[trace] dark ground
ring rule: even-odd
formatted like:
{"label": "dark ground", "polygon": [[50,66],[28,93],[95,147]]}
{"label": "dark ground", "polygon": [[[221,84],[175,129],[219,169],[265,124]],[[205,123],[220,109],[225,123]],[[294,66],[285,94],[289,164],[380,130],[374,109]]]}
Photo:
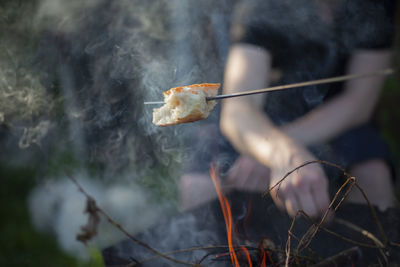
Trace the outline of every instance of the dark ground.
{"label": "dark ground", "polygon": [[[173,254],[174,257],[187,262],[196,263],[209,253],[208,257],[201,262],[203,266],[231,266],[229,257],[215,257],[228,251],[217,246],[227,245],[227,240],[224,221],[218,199],[189,213],[182,214],[167,221],[161,222],[155,227],[143,233],[137,235],[138,239],[148,244],[159,251],[166,252],[194,247],[206,246],[215,247],[207,250],[199,250]],[[259,194],[252,194],[240,192],[235,192],[227,196],[230,200],[233,218],[237,218],[234,233],[238,240],[237,245],[247,245],[255,267],[260,265],[258,251],[250,248],[257,248],[263,238],[267,238],[274,244],[270,251],[271,257],[276,264],[286,257],[279,250],[284,251],[292,219],[277,209],[270,198],[261,198]],[[353,241],[371,245],[375,245],[373,241],[346,225],[350,223],[371,233],[380,240],[386,240],[379,232],[376,221],[366,205],[344,204],[338,208],[334,221],[324,226],[329,230]],[[298,265],[292,260],[290,266],[309,266],[343,251],[357,246],[327,232],[319,231],[308,247],[298,254],[310,259],[298,258]],[[176,264],[164,259],[158,259],[142,262],[155,255],[128,239],[103,251],[104,258],[107,266],[128,264],[135,261],[143,264],[139,266],[174,266]],[[400,239],[400,209],[390,209],[383,213],[377,211],[378,219],[382,225],[388,241],[387,249],[385,249],[389,265],[400,262],[400,246],[391,245],[390,240],[397,243]],[[384,261],[379,250],[372,248],[367,248],[360,245],[358,251],[347,264],[338,264],[338,266],[372,266]],[[311,225],[309,221],[299,217],[291,233],[300,239]],[[295,238],[292,238],[292,251],[294,251],[298,243]],[[190,219],[193,215],[196,219],[195,221]],[[182,224],[183,220],[187,224]],[[283,262],[279,266],[284,266]]]}

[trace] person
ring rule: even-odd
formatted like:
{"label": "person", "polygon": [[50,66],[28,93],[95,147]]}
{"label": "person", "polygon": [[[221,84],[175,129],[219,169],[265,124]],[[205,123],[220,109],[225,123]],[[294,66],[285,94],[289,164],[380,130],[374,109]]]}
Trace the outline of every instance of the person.
{"label": "person", "polygon": [[[395,201],[393,190],[393,165],[387,148],[371,120],[385,77],[373,76],[339,83],[314,86],[224,100],[222,105],[220,123],[220,130],[238,152],[234,168],[230,171],[229,180],[238,187],[245,184],[248,190],[261,191],[276,184],[286,173],[308,161],[322,159],[334,162],[345,168],[356,180],[373,204],[382,210],[394,205]],[[266,0],[243,1],[236,10],[232,28],[232,44],[226,64],[223,93],[227,94],[262,88],[276,84],[285,84],[341,75],[378,71],[390,67],[393,26],[393,1],[354,0],[350,1]],[[270,193],[277,206],[293,217],[300,208],[312,217],[317,218],[324,213],[330,203],[329,190],[329,175],[320,164],[310,164],[293,173]],[[366,203],[359,191],[353,189],[347,197],[348,202]]]}

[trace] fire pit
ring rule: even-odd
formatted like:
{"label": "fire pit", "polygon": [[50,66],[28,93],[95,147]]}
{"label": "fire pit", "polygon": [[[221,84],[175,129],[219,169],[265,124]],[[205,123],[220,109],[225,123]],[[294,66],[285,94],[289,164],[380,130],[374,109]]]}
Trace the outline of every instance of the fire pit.
{"label": "fire pit", "polygon": [[[270,198],[263,198],[258,194],[239,192],[234,192],[226,197],[230,204],[233,220],[232,229],[234,241],[238,246],[234,247],[237,257],[238,265],[243,266],[285,266],[285,250],[288,238],[288,230],[291,229],[291,262],[290,266],[302,265],[331,266],[366,266],[380,263],[384,265],[400,261],[400,248],[398,242],[400,238],[400,211],[396,209],[389,209],[385,213],[377,211],[377,216],[383,227],[386,237],[382,237],[374,219],[367,205],[344,204],[339,208],[333,221],[329,224],[321,227],[311,242],[309,246],[298,251],[300,239],[305,236],[307,232],[314,225],[304,217],[298,217],[292,229],[292,219],[277,209]],[[195,210],[161,222],[155,227],[135,236],[157,250],[176,259],[189,263],[205,266],[232,266],[231,256],[227,243],[228,238],[225,220],[219,201],[216,200],[200,207]],[[135,243],[131,240],[125,240],[102,251],[106,266],[124,265],[133,266],[174,266],[178,264],[158,256],[147,249]]]}

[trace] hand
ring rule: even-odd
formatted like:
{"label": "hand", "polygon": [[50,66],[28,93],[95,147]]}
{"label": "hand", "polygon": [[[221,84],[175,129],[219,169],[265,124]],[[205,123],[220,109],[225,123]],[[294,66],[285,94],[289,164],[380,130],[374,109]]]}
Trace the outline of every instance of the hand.
{"label": "hand", "polygon": [[256,161],[256,160],[249,156],[241,155],[235,162],[229,171],[227,177],[226,186],[233,189],[237,189],[247,191],[264,192],[268,188],[269,182],[270,173],[270,169]]}
{"label": "hand", "polygon": [[[327,209],[329,205],[328,180],[320,164],[315,163],[304,166],[291,174],[277,186],[271,190],[271,196],[277,206],[283,210],[286,210],[288,214],[293,218],[296,214],[297,210],[302,210],[308,215],[313,218],[321,217]],[[291,143],[280,147],[280,151],[277,155],[274,166],[271,166],[272,171],[271,175],[270,188],[277,184],[288,172],[308,161],[316,160],[306,149],[299,145]]]}

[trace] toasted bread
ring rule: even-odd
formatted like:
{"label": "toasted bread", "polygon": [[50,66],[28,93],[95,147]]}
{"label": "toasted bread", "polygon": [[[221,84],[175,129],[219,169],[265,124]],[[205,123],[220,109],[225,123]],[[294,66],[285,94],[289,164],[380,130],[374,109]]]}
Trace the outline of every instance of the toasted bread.
{"label": "toasted bread", "polygon": [[204,83],[202,84],[196,84],[185,86],[172,88],[163,93],[165,103],[161,108],[153,109],[153,123],[158,126],[168,126],[177,124],[197,121],[207,118],[216,104],[216,101],[207,101],[205,97],[216,96],[220,85],[219,83]]}

